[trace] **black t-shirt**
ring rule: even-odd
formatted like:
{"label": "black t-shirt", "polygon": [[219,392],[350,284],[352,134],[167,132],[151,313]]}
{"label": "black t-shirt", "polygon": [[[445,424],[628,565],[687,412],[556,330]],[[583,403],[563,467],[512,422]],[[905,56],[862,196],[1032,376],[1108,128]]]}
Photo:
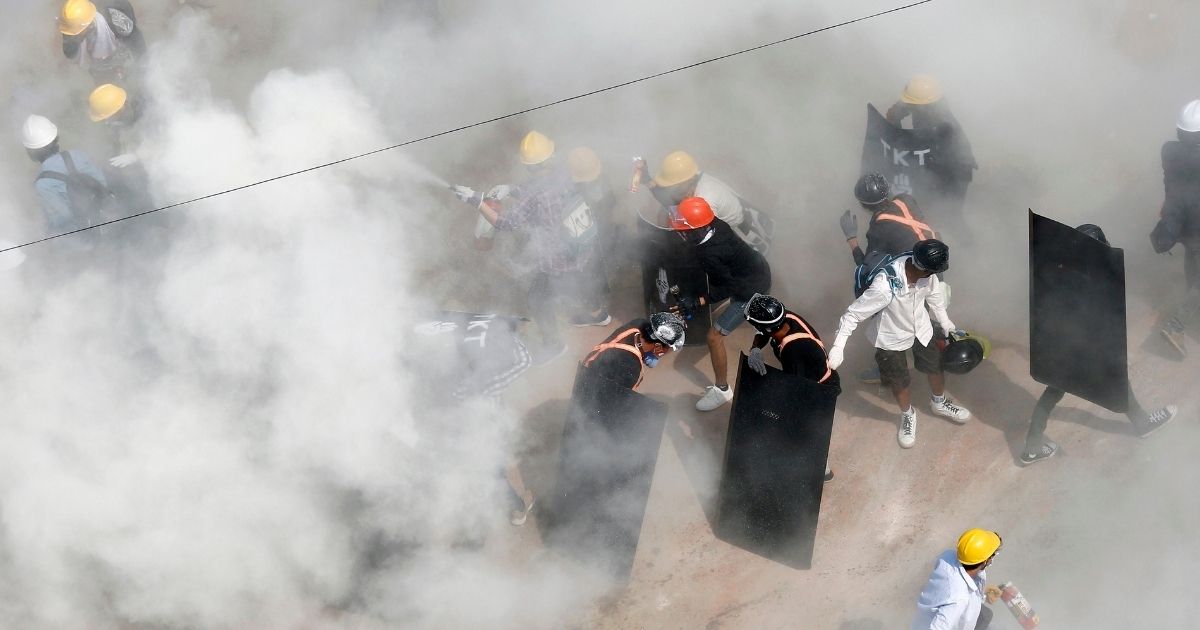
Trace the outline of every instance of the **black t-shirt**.
{"label": "black t-shirt", "polygon": [[766,259],[743,240],[722,220],[714,219],[715,232],[708,241],[696,246],[698,260],[708,277],[709,283],[708,302],[714,304],[731,297],[740,301],[747,301],[756,293],[769,294],[771,283],[771,271]]}
{"label": "black t-shirt", "polygon": [[[811,339],[803,338],[793,340],[787,344],[781,353],[779,349],[780,344],[773,335],[769,340],[776,357],[780,360],[784,372],[798,375],[815,382],[819,382],[826,376],[828,368],[827,354],[821,345]],[[789,310],[785,314],[785,323],[786,335],[810,332],[820,341],[820,335],[812,325],[797,314]],[[840,387],[840,378],[835,370],[824,383]],[[797,317],[808,326],[808,331],[787,316]]]}
{"label": "black t-shirt", "polygon": [[[598,372],[605,378],[622,386],[632,389],[637,386],[642,375],[642,361],[632,353],[620,348],[609,348],[596,353],[594,348],[588,355],[584,362],[589,368]],[[616,342],[629,345],[634,345],[633,335],[627,334],[630,329],[637,329],[644,336],[649,327],[649,321],[643,318],[633,320],[616,328],[601,344]]]}
{"label": "black t-shirt", "polygon": [[452,344],[455,351],[455,360],[441,374],[434,370],[426,374],[428,387],[443,396],[449,395],[460,400],[477,396],[498,396],[531,366],[531,357],[516,331],[519,320],[492,315],[454,312],[444,312],[417,327],[417,334],[444,336],[447,349]]}
{"label": "black t-shirt", "polygon": [[[866,249],[864,253],[861,249],[854,251],[855,264],[862,264],[866,253],[877,252],[893,255],[909,252],[920,239],[910,226],[896,221],[878,219],[881,214],[904,216],[894,201],[899,200],[905,204],[914,218],[920,222],[925,223],[918,205],[912,195],[900,194],[886,204],[884,208],[873,215],[866,233]],[[931,234],[928,238],[934,238]]]}

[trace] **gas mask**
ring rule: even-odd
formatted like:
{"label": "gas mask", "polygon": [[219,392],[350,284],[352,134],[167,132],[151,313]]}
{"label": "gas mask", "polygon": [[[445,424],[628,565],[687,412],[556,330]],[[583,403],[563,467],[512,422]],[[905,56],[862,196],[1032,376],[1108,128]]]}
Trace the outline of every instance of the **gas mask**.
{"label": "gas mask", "polygon": [[643,363],[648,367],[653,368],[657,366],[660,362],[660,358],[652,352],[643,354]]}

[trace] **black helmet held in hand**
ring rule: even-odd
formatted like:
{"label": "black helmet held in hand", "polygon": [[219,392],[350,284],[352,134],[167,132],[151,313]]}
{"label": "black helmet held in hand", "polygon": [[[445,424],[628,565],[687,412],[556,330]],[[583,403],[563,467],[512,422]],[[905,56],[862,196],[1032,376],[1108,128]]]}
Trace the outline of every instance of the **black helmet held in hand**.
{"label": "black helmet held in hand", "polygon": [[868,206],[876,205],[882,203],[890,198],[890,186],[886,177],[878,173],[869,173],[860,178],[855,187],[854,193],[857,200],[862,204]]}
{"label": "black helmet held in hand", "polygon": [[935,273],[941,273],[949,269],[949,247],[941,241],[936,239],[929,239],[920,241],[914,245],[912,261],[919,270]]}

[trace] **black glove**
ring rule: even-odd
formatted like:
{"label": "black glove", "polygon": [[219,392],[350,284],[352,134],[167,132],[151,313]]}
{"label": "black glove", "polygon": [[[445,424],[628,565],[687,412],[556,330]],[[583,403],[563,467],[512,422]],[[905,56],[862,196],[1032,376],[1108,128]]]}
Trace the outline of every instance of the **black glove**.
{"label": "black glove", "polygon": [[694,297],[682,297],[678,299],[678,304],[680,309],[690,313],[696,310],[702,306],[700,298]]}
{"label": "black glove", "polygon": [[858,226],[857,215],[850,210],[846,210],[841,216],[839,220],[841,228],[847,240],[849,240],[857,237]]}

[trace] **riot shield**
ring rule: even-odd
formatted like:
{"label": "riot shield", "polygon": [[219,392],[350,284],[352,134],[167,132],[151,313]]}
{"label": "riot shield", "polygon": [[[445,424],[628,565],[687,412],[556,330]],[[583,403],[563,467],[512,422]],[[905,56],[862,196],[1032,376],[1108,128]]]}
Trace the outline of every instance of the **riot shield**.
{"label": "riot shield", "polygon": [[545,523],[547,543],[593,566],[605,567],[617,581],[628,581],[638,543],[665,422],[667,406],[603,378],[599,373],[579,365],[560,450],[557,485]]}
{"label": "riot shield", "polygon": [[[657,224],[645,217],[638,224],[638,236],[642,251],[642,268],[645,306],[647,314],[668,310],[675,304],[677,297],[695,297],[708,292],[708,277],[700,266],[694,248],[682,240],[678,234],[663,227],[666,223],[665,209],[660,208],[660,216],[656,216]],[[711,325],[711,310],[708,305],[695,310],[689,320],[685,344],[689,346],[705,345],[708,331]]]}
{"label": "riot shield", "polygon": [[748,368],[746,356],[742,354],[729,424],[718,501],[716,536],[720,539],[796,569],[811,569],[811,564],[838,388],[813,382],[768,366],[768,373],[763,377]]}
{"label": "riot shield", "polygon": [[1118,413],[1128,411],[1127,333],[1123,251],[1109,246],[1070,227],[1034,213],[1029,210],[1030,299],[1030,374],[1038,382],[1063,390]]}
{"label": "riot shield", "polygon": [[935,133],[931,130],[909,130],[893,125],[872,105],[868,104],[866,131],[861,164],[863,173],[878,172],[888,178],[893,195],[903,193],[912,194],[918,201],[932,197],[937,190],[932,167],[940,157]]}

